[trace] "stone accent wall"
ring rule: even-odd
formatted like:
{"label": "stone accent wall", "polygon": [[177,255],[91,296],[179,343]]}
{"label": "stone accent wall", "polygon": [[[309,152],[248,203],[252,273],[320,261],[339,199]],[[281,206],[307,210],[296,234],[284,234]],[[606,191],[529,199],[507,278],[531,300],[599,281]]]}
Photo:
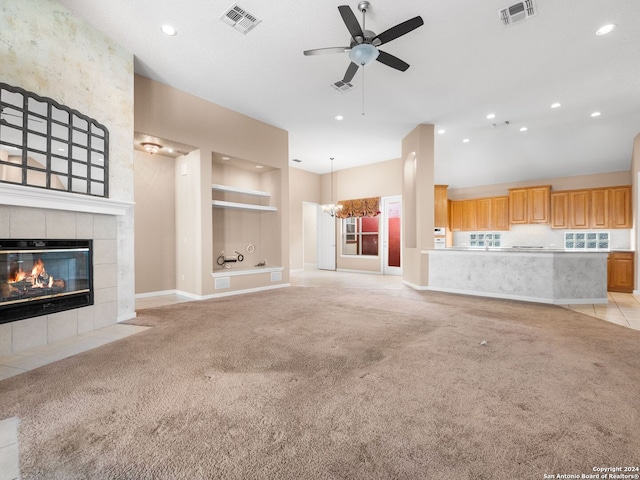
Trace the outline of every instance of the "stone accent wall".
{"label": "stone accent wall", "polygon": [[13,322],[0,325],[0,355],[15,353],[52,342],[60,340],[116,323],[118,316],[118,299],[117,280],[118,276],[117,247],[117,216],[22,207],[0,206],[0,230],[3,238],[84,239],[93,239],[94,305]]}
{"label": "stone accent wall", "polygon": [[[112,39],[69,11],[55,0],[1,0],[0,7],[0,27],[0,55],[2,66],[2,81],[57,101],[95,119],[109,129],[109,184],[110,200],[127,203],[133,202],[133,55]],[[121,214],[84,213],[102,211],[57,204],[55,200],[27,208],[8,200],[0,203],[0,238],[94,238],[95,306],[88,307],[6,324],[0,325],[0,354],[13,353],[135,317],[134,232],[133,207]]]}

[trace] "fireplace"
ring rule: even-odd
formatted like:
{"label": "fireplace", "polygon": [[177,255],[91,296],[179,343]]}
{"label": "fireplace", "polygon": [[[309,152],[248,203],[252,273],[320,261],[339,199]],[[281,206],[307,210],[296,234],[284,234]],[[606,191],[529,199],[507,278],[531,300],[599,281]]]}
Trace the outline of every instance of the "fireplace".
{"label": "fireplace", "polygon": [[28,240],[0,239],[0,324],[86,306],[93,305],[92,252],[92,240]]}

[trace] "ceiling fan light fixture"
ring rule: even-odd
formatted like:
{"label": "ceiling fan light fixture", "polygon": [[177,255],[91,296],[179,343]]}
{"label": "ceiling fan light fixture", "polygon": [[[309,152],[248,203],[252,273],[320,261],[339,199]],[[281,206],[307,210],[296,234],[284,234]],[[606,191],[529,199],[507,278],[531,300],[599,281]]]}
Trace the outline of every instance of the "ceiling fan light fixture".
{"label": "ceiling fan light fixture", "polygon": [[379,53],[378,49],[374,46],[370,44],[360,44],[351,48],[349,55],[350,60],[354,63],[358,65],[364,66],[368,65],[377,59]]}

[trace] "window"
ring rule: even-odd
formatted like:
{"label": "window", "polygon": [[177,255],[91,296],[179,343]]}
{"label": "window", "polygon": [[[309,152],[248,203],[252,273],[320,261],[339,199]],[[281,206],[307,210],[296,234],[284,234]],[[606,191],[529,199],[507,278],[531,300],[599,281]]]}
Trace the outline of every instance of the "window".
{"label": "window", "polygon": [[103,197],[108,197],[108,130],[94,120],[49,98],[45,98],[18,88],[0,82],[0,182],[11,183]]}
{"label": "window", "polygon": [[342,255],[371,256],[378,256],[379,232],[379,216],[374,217],[351,217],[343,219],[342,230]]}

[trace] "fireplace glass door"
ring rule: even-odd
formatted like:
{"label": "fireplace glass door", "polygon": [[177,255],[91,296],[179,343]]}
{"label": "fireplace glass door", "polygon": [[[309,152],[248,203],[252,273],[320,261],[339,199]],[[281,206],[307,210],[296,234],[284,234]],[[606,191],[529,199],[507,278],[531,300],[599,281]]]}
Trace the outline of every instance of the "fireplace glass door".
{"label": "fireplace glass door", "polygon": [[0,324],[31,317],[48,314],[93,304],[91,240],[0,240]]}

